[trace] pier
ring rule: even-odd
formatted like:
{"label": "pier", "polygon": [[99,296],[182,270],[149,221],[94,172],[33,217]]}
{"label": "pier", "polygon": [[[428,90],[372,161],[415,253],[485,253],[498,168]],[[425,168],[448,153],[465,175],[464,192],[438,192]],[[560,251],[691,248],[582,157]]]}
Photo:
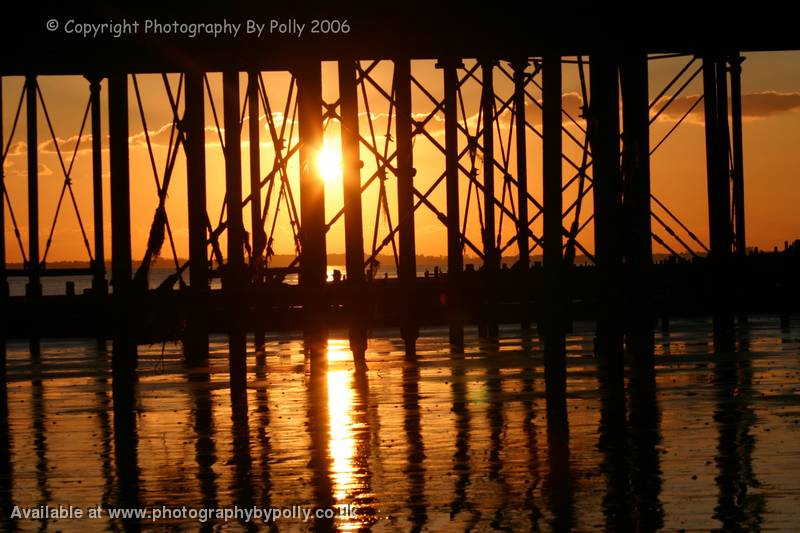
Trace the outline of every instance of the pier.
{"label": "pier", "polygon": [[[165,2],[157,8],[29,3],[0,19],[0,414],[0,530],[61,528],[47,510],[79,509],[100,514],[77,528],[134,531],[161,526],[204,529],[375,530],[791,530],[797,522],[798,339],[800,230],[792,213],[800,88],[796,73],[774,74],[800,57],[796,22],[763,7],[712,12],[571,7],[560,13],[500,0],[480,9],[436,3],[294,6],[262,2],[243,7]],[[280,520],[235,515],[234,511],[289,513]]]}
{"label": "pier", "polygon": [[[499,324],[516,323],[559,345],[574,319],[596,319],[598,346],[617,355],[626,347],[648,360],[656,325],[668,330],[670,317],[712,315],[716,336],[725,338],[754,311],[788,315],[798,309],[797,244],[775,253],[748,252],[745,230],[741,76],[745,51],[793,47],[788,37],[735,37],[717,27],[672,42],[658,25],[650,35],[636,33],[627,40],[597,40],[597,27],[561,40],[552,29],[534,35],[518,23],[504,25],[499,10],[480,23],[477,14],[458,14],[441,23],[442,39],[433,39],[425,22],[412,31],[406,15],[392,20],[390,32],[377,32],[365,14],[347,13],[347,26],[292,42],[291,52],[279,52],[288,37],[283,33],[214,41],[214,37],[174,38],[163,49],[147,38],[89,40],[42,29],[21,41],[36,39],[40,46],[3,58],[0,80],[24,76],[17,107],[1,109],[15,129],[26,128],[27,198],[11,197],[5,189],[0,221],[14,230],[0,241],[4,338],[80,337],[114,340],[115,376],[135,373],[137,343],[181,339],[188,364],[201,365],[208,357],[208,334],[229,334],[231,379],[243,384],[248,333],[259,347],[266,332],[302,330],[310,346],[324,339],[329,328],[347,329],[354,361],[361,363],[372,328],[400,328],[407,352],[413,355],[419,327],[446,324],[453,351],[463,350],[465,325],[477,325],[481,337],[496,338]],[[706,150],[709,242],[705,242],[651,191],[649,159],[668,138],[650,139],[650,126],[694,79],[702,79]],[[78,138],[91,137],[93,213],[81,213],[75,201],[68,149],[60,149],[39,81],[44,76],[84,76],[87,103]],[[133,120],[142,122],[158,193],[144,256],[132,256],[130,133]],[[138,78],[155,73],[163,77],[166,113],[172,116],[165,163],[154,159]],[[85,268],[49,268],[46,260],[59,214],[74,206],[88,257]],[[430,275],[418,274],[414,222],[422,211],[434,216],[446,230],[446,266]],[[59,156],[64,183],[55,217],[43,226],[37,149],[51,139]],[[326,196],[332,194],[317,161],[329,123],[339,127],[342,204],[332,218],[326,211]],[[176,254],[167,201],[172,183],[185,185],[188,220],[188,258]],[[345,270],[329,277],[326,239],[333,226],[344,222]],[[81,293],[41,294],[44,277],[92,276],[91,287]],[[648,70],[653,61],[679,57],[686,64],[664,88],[649,85]],[[564,70],[576,70],[582,85],[580,116],[574,116],[561,104]],[[430,143],[444,163],[424,185],[415,153],[420,143]],[[273,265],[275,231],[291,232],[296,254],[286,267]],[[222,174],[207,168],[207,138],[216,137],[225,154]],[[159,255],[174,262],[174,271],[156,288],[147,280]],[[278,71],[288,78],[288,93],[277,102],[264,77]],[[209,188],[224,187],[224,204],[219,218],[206,207]],[[419,64],[435,60],[436,84],[418,77]],[[361,198],[380,188],[376,214],[368,213]],[[7,287],[12,277],[26,280],[25,295],[10,295]],[[370,239],[365,239],[365,218],[387,221]],[[8,266],[5,250],[18,245],[24,263]],[[375,267],[379,257],[394,257],[391,278]],[[387,109],[383,132],[376,132],[375,102]],[[428,103],[428,114],[412,113],[412,96]],[[335,65],[337,91],[330,95],[327,65]],[[27,231],[21,231],[15,212],[27,205]],[[464,110],[467,90],[479,94],[474,110]],[[541,165],[542,182],[533,187],[530,166]],[[221,74],[221,99],[208,81]],[[556,355],[551,364],[563,375],[563,355]],[[435,122],[443,121],[444,136],[430,133]],[[480,32],[470,37],[460,32],[471,24]],[[654,259],[654,242],[669,252]],[[569,187],[578,187],[574,200],[564,200]],[[110,257],[103,245],[110,227]],[[377,17],[387,21],[391,14],[386,8]],[[593,231],[591,248],[581,241]],[[110,219],[102,203],[110,199]],[[107,170],[109,191],[102,191]]]}

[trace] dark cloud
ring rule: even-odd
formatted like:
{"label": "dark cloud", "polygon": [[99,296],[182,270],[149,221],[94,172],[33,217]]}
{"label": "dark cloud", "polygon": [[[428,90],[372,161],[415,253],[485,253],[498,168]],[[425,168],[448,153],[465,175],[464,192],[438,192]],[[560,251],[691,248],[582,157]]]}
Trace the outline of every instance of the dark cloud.
{"label": "dark cloud", "polygon": [[[785,93],[770,91],[755,93],[750,93],[742,96],[742,113],[744,118],[757,119],[763,118],[800,109],[800,92]],[[659,118],[669,120],[677,120],[685,114],[697,100],[699,95],[691,95],[681,96],[675,99]],[[702,101],[692,110],[691,115],[688,119],[694,122],[702,123],[704,119],[704,109]],[[669,97],[665,97],[654,108],[654,112],[662,107]]]}
{"label": "dark cloud", "polygon": [[800,92],[789,93],[769,92],[756,93],[743,95],[742,102],[743,114],[745,117],[758,118],[789,111],[793,111],[800,108]]}

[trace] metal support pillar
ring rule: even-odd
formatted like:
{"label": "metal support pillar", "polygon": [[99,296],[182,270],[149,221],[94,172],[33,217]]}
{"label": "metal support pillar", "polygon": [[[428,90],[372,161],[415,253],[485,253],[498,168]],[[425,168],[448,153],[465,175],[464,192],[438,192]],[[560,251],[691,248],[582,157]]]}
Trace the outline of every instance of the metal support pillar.
{"label": "metal support pillar", "polygon": [[325,290],[327,269],[324,184],[316,159],[322,146],[323,123],[322,108],[321,65],[316,60],[301,64],[297,70],[300,151],[301,239],[300,282],[304,296],[305,328],[306,341],[310,344],[313,365],[325,364],[325,350],[321,348],[326,336],[325,320],[326,304]]}
{"label": "metal support pillar", "polygon": [[517,237],[519,258],[517,264],[519,279],[520,311],[520,321],[522,329],[528,329],[530,325],[529,310],[529,289],[530,260],[528,216],[528,193],[526,131],[525,88],[525,70],[529,64],[526,59],[520,59],[512,63],[514,90],[514,115],[516,135],[517,193],[518,191],[517,206]]}
{"label": "metal support pillar", "polygon": [[[738,261],[736,276],[740,279],[747,275],[744,265],[744,259],[747,253],[746,242],[745,208],[743,150],[742,117],[741,66],[744,59],[737,51],[729,57],[730,67],[731,110],[732,188],[734,239],[734,247]],[[745,324],[747,320],[747,295],[739,291],[736,306],[738,310],[737,316],[740,324]]]}
{"label": "metal support pillar", "polygon": [[493,74],[495,61],[491,60],[484,60],[481,65],[482,73],[482,90],[481,103],[482,107],[483,151],[484,211],[484,227],[483,244],[485,260],[484,265],[484,301],[485,305],[483,325],[489,338],[497,338],[499,333],[497,311],[497,278],[500,260],[498,251],[495,241],[495,194],[494,171],[494,78]]}
{"label": "metal support pillar", "polygon": [[627,323],[628,347],[634,355],[634,362],[652,366],[654,322],[651,288],[652,254],[651,228],[649,144],[649,108],[647,55],[643,52],[626,56],[620,64],[620,74],[623,110],[623,217],[626,235],[625,249],[626,273],[628,284],[628,312]]}
{"label": "metal support pillar", "polygon": [[590,62],[590,79],[589,136],[591,145],[594,211],[595,258],[598,276],[596,285],[598,289],[596,347],[600,361],[617,377],[622,378],[623,358],[622,310],[620,306],[623,259],[621,238],[624,233],[621,216],[622,204],[622,180],[619,163],[620,159],[619,87],[617,63],[608,57],[592,54]]}
{"label": "metal support pillar", "polygon": [[[266,235],[261,220],[261,190],[260,181],[261,177],[260,162],[260,130],[259,125],[260,109],[259,86],[260,72],[249,72],[247,91],[249,118],[249,144],[251,228],[251,271],[253,275],[259,272],[262,261],[265,257],[266,245]],[[254,342],[256,351],[263,351],[265,341],[263,327],[259,317],[254,322]],[[260,276],[250,276],[255,281],[256,287],[260,285]]]}
{"label": "metal support pillar", "polygon": [[361,196],[361,177],[360,170],[362,166],[359,150],[359,132],[358,99],[356,80],[356,64],[354,58],[339,60],[339,83],[341,107],[341,130],[345,237],[347,286],[349,291],[349,338],[350,346],[356,365],[361,367],[365,366],[365,354],[367,346],[367,336],[364,285],[364,251]]}
{"label": "metal support pillar", "polygon": [[743,137],[742,132],[742,104],[741,81],[741,65],[744,59],[737,51],[730,58],[731,113],[732,157],[733,166],[732,170],[735,236],[735,249],[738,256],[742,257],[746,255],[746,243],[744,201]]}
{"label": "metal support pillar", "polygon": [[27,142],[28,176],[28,212],[29,238],[28,263],[29,280],[26,289],[27,296],[32,300],[36,300],[41,294],[39,246],[39,205],[38,182],[38,123],[37,102],[38,96],[37,91],[38,83],[35,75],[28,75],[26,80]]}
{"label": "metal support pillar", "polygon": [[92,290],[97,297],[106,296],[108,289],[105,268],[104,234],[103,219],[103,196],[102,173],[102,139],[100,94],[101,90],[101,76],[94,75],[89,78],[91,106],[92,156],[93,211],[94,223],[94,246],[95,254],[93,268]]}
{"label": "metal support pillar", "polygon": [[246,380],[246,332],[244,322],[245,316],[242,308],[245,304],[245,281],[246,271],[244,259],[244,230],[242,208],[241,122],[240,121],[239,72],[226,70],[223,74],[223,98],[225,141],[225,167],[227,230],[227,263],[223,280],[223,287],[227,300],[229,344],[230,352],[229,359],[231,394],[236,402],[245,394]]}
{"label": "metal support pillar", "polygon": [[185,109],[183,122],[186,138],[186,150],[189,247],[189,274],[190,278],[187,334],[185,344],[187,362],[191,365],[201,365],[207,361],[209,352],[207,326],[205,316],[209,286],[208,271],[206,216],[206,176],[205,153],[204,88],[204,75],[200,72],[187,72],[185,78]]}
{"label": "metal support pillar", "polygon": [[733,242],[730,212],[730,190],[727,89],[727,78],[724,60],[717,57],[704,57],[703,62],[703,69],[708,197],[710,248],[710,265],[712,273],[712,283],[711,292],[714,336],[717,341],[731,335],[733,328],[733,314],[731,310],[730,286],[728,282],[730,261]]}
{"label": "metal support pillar", "polygon": [[544,326],[546,397],[549,410],[553,406],[558,411],[566,408],[565,308],[564,295],[562,237],[562,213],[563,209],[562,188],[562,104],[561,57],[556,55],[545,55],[542,60],[543,140],[543,173],[544,239],[543,262],[546,291],[546,300]]}
{"label": "metal support pillar", "polygon": [[131,336],[128,320],[131,315],[132,289],[131,230],[130,209],[130,202],[128,96],[128,84],[127,73],[114,73],[108,77],[109,139],[111,230],[112,274],[114,334],[113,340],[112,371],[114,382],[120,385],[134,380],[137,363],[137,351],[135,341]]}
{"label": "metal support pillar", "polygon": [[416,173],[413,164],[413,124],[411,104],[411,88],[410,59],[399,59],[394,61],[394,92],[396,103],[396,136],[398,160],[398,180],[397,184],[399,227],[399,266],[398,277],[401,285],[402,305],[401,334],[405,344],[406,354],[410,356],[415,355],[415,344],[420,332],[416,318],[416,268],[414,198],[414,177]]}
{"label": "metal support pillar", "polygon": [[[3,123],[3,80],[0,76],[0,309],[3,313],[3,316],[7,316],[6,309],[8,303],[9,291],[6,268],[5,239],[5,188],[4,159],[5,143]],[[6,342],[6,326],[5,321],[0,321],[0,386],[4,386],[6,378],[7,351]]]}
{"label": "metal support pillar", "polygon": [[462,65],[459,60],[443,59],[436,66],[443,69],[444,87],[445,148],[446,170],[446,205],[448,252],[447,295],[447,310],[449,330],[449,340],[452,347],[457,353],[463,350],[464,340],[463,314],[461,289],[463,264],[460,222],[458,151],[458,118],[457,95],[458,80],[457,71]]}

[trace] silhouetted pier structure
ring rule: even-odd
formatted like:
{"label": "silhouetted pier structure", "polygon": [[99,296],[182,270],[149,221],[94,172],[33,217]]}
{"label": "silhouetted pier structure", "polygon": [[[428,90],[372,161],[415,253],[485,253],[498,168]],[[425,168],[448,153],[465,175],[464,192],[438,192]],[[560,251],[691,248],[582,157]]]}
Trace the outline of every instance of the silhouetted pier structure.
{"label": "silhouetted pier structure", "polygon": [[[136,367],[136,342],[179,337],[185,341],[187,362],[200,366],[207,359],[209,332],[229,333],[232,384],[244,385],[247,333],[262,345],[265,330],[303,329],[309,342],[313,365],[323,364],[319,344],[329,328],[347,328],[355,361],[362,364],[369,330],[379,326],[400,327],[408,354],[413,354],[420,326],[446,323],[454,352],[463,349],[465,324],[478,324],[482,336],[497,337],[499,323],[537,324],[546,341],[548,384],[565,380],[564,338],[573,317],[597,318],[598,344],[612,365],[621,365],[625,345],[648,366],[656,319],[683,314],[712,314],[716,333],[727,333],[752,310],[788,313],[796,299],[797,250],[774,256],[746,255],[741,93],[741,48],[778,49],[783,43],[720,37],[710,49],[697,34],[674,46],[664,32],[611,44],[594,31],[570,41],[551,30],[536,35],[517,24],[504,29],[495,13],[485,21],[467,17],[446,23],[438,39],[430,22],[413,31],[406,15],[379,29],[366,29],[374,13],[349,18],[354,33],[346,36],[314,36],[289,43],[286,38],[227,40],[84,40],[41,32],[39,49],[3,59],[0,76],[26,76],[19,108],[1,111],[27,117],[28,233],[17,235],[25,261],[23,269],[6,268],[4,232],[0,241],[5,338],[88,335],[114,339],[114,377],[131,375]],[[92,266],[84,269],[49,269],[41,256],[38,145],[45,136],[36,128],[42,113],[51,121],[36,78],[42,75],[85,75],[90,96],[87,114],[92,135],[94,246],[83,233]],[[703,76],[710,241],[707,247],[650,192],[650,125],[697,75]],[[143,265],[135,276],[132,254],[129,108],[140,98],[135,76],[141,73],[180,73],[177,88],[165,78],[173,126],[166,172],[156,178],[159,199]],[[186,162],[189,258],[159,290],[146,289],[147,267],[171,233],[165,203],[179,150]],[[315,163],[326,119],[340,121],[344,204],[334,220],[325,219],[325,184]],[[298,253],[288,270],[300,273],[297,287],[270,282],[271,199],[276,193],[289,212]],[[430,209],[447,231],[447,273],[441,277],[420,278],[416,269],[415,212]],[[375,181],[396,187],[397,221],[366,255],[361,195]],[[224,148],[225,217],[215,226],[207,211],[206,129],[214,126]],[[590,81],[583,84],[585,139],[576,139],[563,124],[577,121],[562,108],[562,67],[575,64]],[[106,79],[111,218],[111,293],[107,291],[103,228],[101,79]],[[274,122],[262,74],[270,70],[292,74],[286,112],[296,109],[297,139]],[[360,126],[359,113],[369,113],[366,87],[375,88],[388,103],[393,124],[384,146]],[[444,157],[444,171],[428,191],[415,183],[415,138],[429,141]],[[648,61],[673,53],[686,56],[687,65],[653,102],[648,95]],[[327,283],[326,234],[341,216],[345,223],[346,280]],[[42,296],[42,276],[93,275],[92,289],[83,295]],[[378,253],[390,246],[397,251],[397,279],[373,279],[365,273]],[[462,86],[468,82],[481,84],[480,118],[475,128],[463,116]],[[262,171],[259,118],[264,111],[276,156],[267,174]],[[338,62],[338,99],[323,102],[322,61]],[[441,86],[433,90],[415,77],[415,61],[436,59]],[[249,178],[251,194],[244,196],[241,145],[244,113],[249,114]],[[542,162],[542,198],[536,199],[528,189],[527,159]],[[474,242],[467,225],[471,198],[479,198],[481,240]],[[412,114],[412,88],[430,98],[434,110],[424,118]],[[494,134],[505,111],[513,113],[512,137],[506,145]],[[222,71],[223,103],[214,103],[206,75]],[[677,259],[657,266],[653,261],[653,239],[672,252]],[[8,277],[27,278],[26,297],[8,296]],[[577,237],[593,218],[595,251],[586,250]],[[378,63],[392,65],[392,83],[383,85],[371,74]],[[514,88],[510,99],[494,92],[496,77],[508,77]],[[300,189],[292,191],[287,177],[288,161],[297,159]],[[583,161],[571,161],[561,145],[569,140],[582,147]],[[534,154],[525,137],[530,129],[542,137],[542,152]],[[498,228],[504,219],[515,225],[515,238],[505,243]],[[444,117],[444,138],[435,137],[428,131],[434,117]],[[577,201],[564,206],[564,189],[579,181]],[[516,247],[516,265],[502,270],[501,256]],[[581,202],[592,193],[593,215],[580,219]],[[465,251],[479,259],[478,270],[464,270]],[[362,157],[375,158],[377,171],[370,175],[363,171]],[[475,35],[448,38],[471,20]],[[208,104],[223,118],[212,125],[205,121]],[[443,206],[431,199],[437,186],[446,189]],[[541,107],[541,130],[532,124],[531,111]],[[0,206],[0,223],[5,223],[11,201]],[[568,183],[563,177],[564,164],[575,170]],[[72,195],[69,170],[65,167],[65,190]],[[221,277],[221,289],[210,290],[211,278]],[[253,225],[245,229],[243,213],[248,208]],[[656,215],[651,207],[656,201],[668,215]],[[543,230],[537,235],[531,227],[541,218]],[[576,265],[576,254],[586,257],[588,265]],[[244,102],[240,101],[240,83],[246,82]],[[542,254],[542,264],[532,264],[533,254]],[[514,148],[514,165],[504,153]]]}

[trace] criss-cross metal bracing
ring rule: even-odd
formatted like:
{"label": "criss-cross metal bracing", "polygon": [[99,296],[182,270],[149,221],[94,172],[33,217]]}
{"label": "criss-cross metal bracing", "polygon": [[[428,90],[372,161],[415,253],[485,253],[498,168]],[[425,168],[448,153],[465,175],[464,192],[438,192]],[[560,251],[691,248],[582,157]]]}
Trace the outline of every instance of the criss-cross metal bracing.
{"label": "criss-cross metal bracing", "polygon": [[[492,247],[501,256],[519,252],[519,213],[528,211],[526,228],[533,228],[543,213],[542,202],[526,189],[520,204],[519,176],[528,172],[516,151],[526,145],[519,126],[541,139],[541,130],[532,117],[541,110],[541,62],[533,57],[520,61],[467,61],[458,68],[457,93],[458,170],[463,182],[460,221],[461,250],[484,261]],[[300,255],[300,218],[289,172],[289,162],[298,152],[296,80],[291,74],[287,94],[279,96],[268,90],[261,72],[247,81],[255,84],[260,121],[265,122],[272,165],[256,183],[263,198],[259,224],[253,224],[248,247],[251,263],[269,264],[277,229],[289,227],[296,256]],[[373,266],[378,255],[389,251],[399,266],[396,238],[399,226],[387,189],[387,180],[397,174],[394,124],[397,112],[392,78],[387,85],[373,75],[379,65],[393,62],[367,61],[358,64],[357,81],[361,114],[359,140],[373,164],[372,172],[362,177],[364,194],[374,186],[378,191],[365,267]],[[161,75],[172,115],[165,160],[160,170],[136,74],[130,77],[158,199],[146,251],[141,262],[144,269],[161,250],[165,235],[177,275],[168,281],[184,283],[182,273],[189,264],[179,259],[165,203],[185,135],[181,128],[183,75]],[[580,161],[562,154],[566,170],[563,191],[575,190],[563,210],[566,258],[574,257],[576,251],[592,261],[592,251],[578,239],[594,218],[582,208],[592,189],[590,150],[585,116],[573,116],[564,108],[563,137],[580,148]],[[89,96],[71,155],[65,158],[36,77],[26,78],[2,157],[7,157],[21,117],[26,95],[34,95],[44,116],[58,159],[63,181],[39,267],[46,263],[64,199],[75,212],[89,262],[95,259],[72,187],[72,167],[86,133],[91,107]],[[708,247],[654,194],[653,201],[654,240],[676,255],[708,252]],[[447,149],[434,131],[443,119],[444,100],[412,74],[412,86],[419,99],[414,108],[429,107],[425,113],[414,114],[412,135],[415,143],[427,143],[444,158]],[[651,103],[651,123],[658,119],[702,71],[701,60],[692,57]],[[432,201],[433,192],[444,183],[446,173],[424,168],[425,173],[433,172],[430,180],[416,179],[426,185],[414,188],[415,210],[424,207],[446,226],[446,209]],[[211,261],[215,272],[225,263],[220,240],[227,226],[224,201],[217,215],[209,216],[207,227]],[[15,241],[24,262],[30,264],[10,193],[5,187],[3,193]],[[223,128],[212,89],[205,75],[204,84],[220,146],[224,147]],[[580,57],[568,63],[577,69],[581,82],[581,111],[585,113],[588,97],[585,71],[589,60]],[[701,94],[663,138],[651,143],[651,156],[704,99]],[[490,247],[486,244],[486,207],[493,204],[495,223]],[[487,166],[496,174],[498,186],[488,197],[482,173]],[[534,254],[543,242],[537,231],[527,231],[527,251]],[[325,104],[325,121],[340,120],[337,101]],[[506,94],[484,86],[488,76],[512,87]],[[473,83],[482,96],[476,103],[463,96]],[[376,97],[382,99],[387,111],[379,116],[373,112]],[[341,207],[325,224],[331,228],[345,213]],[[487,155],[487,125],[492,128],[492,153]],[[245,98],[242,107],[242,123],[253,100]],[[250,208],[252,193],[243,198],[243,208]],[[264,236],[264,244],[257,243],[260,228]]]}
{"label": "criss-cross metal bracing", "polygon": [[[537,58],[522,62],[475,62],[458,69],[457,97],[458,166],[461,196],[459,217],[461,250],[485,262],[490,247],[485,243],[487,206],[493,206],[495,222],[491,244],[498,256],[519,254],[521,201],[518,175],[529,181],[527,165],[518,154],[528,149],[525,140],[528,132],[541,139],[541,128],[532,117],[542,109],[540,76],[541,64]],[[391,198],[390,180],[398,176],[395,122],[397,115],[393,62],[367,61],[356,64],[356,82],[359,98],[359,143],[364,151],[361,190],[364,205],[371,204],[364,225],[370,225],[363,268],[374,269],[379,255],[390,255],[399,269],[398,236],[401,221]],[[297,105],[293,91],[296,80],[293,76],[282,112],[273,112],[262,77],[259,73],[259,97],[265,113],[271,143],[275,148],[273,166],[258,182],[266,201],[260,220],[268,242],[272,242],[282,209],[292,233],[297,258],[289,266],[296,267],[300,260],[300,222],[287,167],[300,146],[296,135]],[[592,261],[592,250],[578,239],[594,218],[583,207],[592,190],[591,159],[586,121],[563,109],[563,137],[580,148],[581,160],[562,154],[566,172],[562,191],[574,191],[562,214],[565,257],[574,259],[576,251]],[[448,150],[435,133],[443,119],[444,101],[416,77],[411,70],[412,91],[418,98],[412,120],[412,137],[416,151],[421,151],[420,143],[428,143],[443,160]],[[653,194],[653,239],[676,256],[708,251],[708,247],[657,197]],[[432,199],[445,182],[445,170],[425,168],[415,175],[414,212],[427,209],[446,229],[447,209]],[[664,89],[651,104],[653,123],[696,77],[698,70],[686,71],[698,61],[694,57]],[[531,229],[543,215],[543,204],[526,187],[523,194],[527,223],[527,253],[534,253],[542,246],[542,236]],[[340,99],[323,103],[323,129],[340,120]],[[504,77],[514,89],[504,96],[484,87],[484,76]],[[487,164],[484,97],[490,99],[493,152]],[[273,250],[255,245],[258,230],[254,227],[248,247],[255,258],[264,253],[267,266]],[[224,203],[217,224],[211,232],[210,244],[218,246],[219,236],[225,230]],[[702,99],[702,95],[651,150],[653,155]],[[489,195],[482,174],[488,165],[500,184]],[[482,95],[479,102],[470,102],[463,96],[469,83],[476,84]],[[326,232],[342,219],[345,211],[343,206],[325,221]],[[574,63],[584,81],[587,61],[580,57]],[[374,74],[382,64],[392,73],[379,79]],[[588,101],[586,82],[582,81],[581,102]],[[242,208],[247,208],[253,193],[244,198]],[[665,231],[679,247],[660,236]],[[277,127],[275,116],[288,117]],[[680,81],[681,85],[672,95],[668,91]],[[219,121],[214,119],[222,145]],[[521,124],[526,133],[518,133]]]}
{"label": "criss-cross metal bracing", "polygon": [[[297,272],[301,285],[326,281],[326,235],[344,222],[348,280],[356,282],[394,271],[405,285],[417,277],[415,233],[440,231],[447,238],[448,305],[456,305],[463,288],[458,280],[467,260],[490,272],[504,264],[525,273],[538,253],[547,261],[547,242],[561,242],[553,250],[565,265],[597,261],[597,238],[610,230],[596,227],[597,200],[620,204],[627,216],[643,205],[650,220],[635,219],[650,238],[631,257],[651,255],[653,242],[681,260],[717,251],[744,251],[739,55],[702,56],[650,56],[649,62],[685,57],[674,77],[647,100],[647,59],[634,74],[621,64],[608,71],[607,113],[624,116],[604,155],[621,177],[617,193],[596,192],[594,140],[611,130],[596,131],[594,57],[554,58],[548,71],[543,57],[418,60],[360,60],[345,58],[338,62],[338,91],[332,91],[331,64],[307,61],[290,71],[230,73],[191,72],[155,75],[117,74],[109,78],[109,142],[111,170],[112,251],[123,264],[134,235],[117,221],[130,219],[129,158],[127,150],[135,130],[147,164],[136,164],[137,195],[151,174],[155,193],[146,245],[138,247],[133,286],[153,286],[152,267],[157,256],[166,255],[173,272],[159,283],[161,290],[190,287],[205,291],[215,277],[259,288]],[[27,76],[13,108],[10,133],[2,138],[3,167],[19,133],[23,110],[27,121],[27,229],[19,218],[20,208],[4,177],[3,204],[23,268],[5,269],[5,230],[3,234],[3,276],[27,276],[30,294],[39,294],[41,275],[91,274],[97,291],[105,292],[105,274],[100,77],[89,77],[89,94],[69,150],[65,148],[35,75]],[[707,245],[664,201],[649,191],[649,170],[639,166],[661,148],[701,103],[705,104],[711,238]],[[42,117],[58,163],[59,190],[41,254],[39,223],[39,122]],[[47,262],[65,210],[74,211],[89,269],[47,269]],[[75,162],[91,131],[94,243],[90,238],[73,187]],[[315,158],[321,149],[340,151],[326,140],[341,137],[342,182],[322,183]],[[703,90],[659,139],[649,139],[648,129],[701,80]],[[184,220],[183,207],[168,200],[177,185],[187,188],[188,261],[176,233],[175,220]],[[567,75],[578,82],[572,108],[564,103],[560,80]],[[325,200],[325,188],[342,186],[342,205]],[[637,129],[630,139],[648,139],[645,147],[623,142],[629,125]],[[626,103],[626,88],[646,99],[645,105]],[[224,171],[212,171],[213,156],[222,154]],[[159,77],[163,96],[147,94]],[[242,173],[242,155],[247,153],[249,172]],[[290,261],[277,263],[274,256],[289,254]],[[249,175],[249,186],[242,195],[243,175]],[[128,123],[128,105],[136,116]],[[548,149],[547,139],[561,139]],[[522,285],[523,301],[531,292]],[[388,256],[393,266],[379,264]],[[624,252],[621,261],[635,262]]]}
{"label": "criss-cross metal bracing", "polygon": [[[77,104],[82,111],[79,122],[72,127],[73,136],[60,137],[55,130],[64,126],[54,122],[38,77],[31,75],[24,78],[14,109],[8,136],[0,136],[0,149],[2,153],[2,203],[0,220],[3,224],[3,235],[0,241],[4,290],[7,290],[7,276],[28,277],[27,294],[33,296],[41,294],[41,276],[89,275],[93,277],[93,287],[98,291],[105,291],[101,159],[100,104],[100,78],[88,76],[89,84],[85,104]],[[54,238],[59,230],[68,235],[69,231],[63,231],[68,212],[73,213],[81,244],[78,248],[86,255],[74,259],[85,261],[89,267],[71,268],[46,268],[54,242]],[[5,167],[12,150],[27,157],[27,210],[22,221],[17,217],[20,209],[6,183]],[[85,218],[86,207],[79,200],[73,187],[77,181],[87,184],[92,193],[94,235],[91,243]],[[9,222],[23,268],[8,268],[6,262],[5,209],[9,210]],[[91,153],[91,172],[76,175],[75,164],[83,150]],[[44,203],[40,198],[40,177],[43,168],[47,171],[49,183],[42,184],[56,201]],[[56,172],[39,164],[42,150],[54,154],[57,166]],[[24,110],[26,128],[25,142],[16,141]],[[46,237],[43,251],[40,245],[40,223],[44,215]],[[45,140],[40,139],[40,122],[44,123],[46,129]],[[2,80],[0,80],[0,96],[2,96]],[[27,236],[27,246],[22,241]],[[42,213],[46,205],[49,210]],[[89,149],[84,148],[91,142]]]}

